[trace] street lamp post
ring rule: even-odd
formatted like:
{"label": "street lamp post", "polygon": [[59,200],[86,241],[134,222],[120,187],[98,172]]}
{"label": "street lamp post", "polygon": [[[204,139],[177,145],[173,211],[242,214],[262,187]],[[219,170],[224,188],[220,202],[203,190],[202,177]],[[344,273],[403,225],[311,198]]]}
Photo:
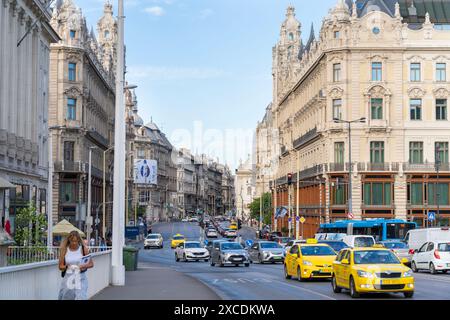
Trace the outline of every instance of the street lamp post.
{"label": "street lamp post", "polygon": [[106,239],[106,207],[105,203],[106,199],[106,153],[114,148],[112,145],[111,147],[104,151],[103,154],[103,205],[102,209],[103,213],[102,222],[102,236],[105,241]]}
{"label": "street lamp post", "polygon": [[365,123],[367,118],[363,117],[361,118],[356,120],[350,121],[344,120],[337,118],[333,118],[334,123],[347,123],[348,125],[348,130],[349,136],[348,134],[349,146],[348,145],[349,153],[349,161],[348,180],[348,215],[350,218],[353,216],[352,211],[353,207],[352,206],[352,183],[351,179],[352,169],[351,148],[351,124],[354,123]]}
{"label": "street lamp post", "polygon": [[87,209],[86,226],[86,230],[87,240],[89,241],[90,239],[92,223],[91,210],[91,203],[92,183],[92,150],[98,147],[94,146],[91,146],[90,148],[89,146],[89,158],[88,179],[88,192]]}

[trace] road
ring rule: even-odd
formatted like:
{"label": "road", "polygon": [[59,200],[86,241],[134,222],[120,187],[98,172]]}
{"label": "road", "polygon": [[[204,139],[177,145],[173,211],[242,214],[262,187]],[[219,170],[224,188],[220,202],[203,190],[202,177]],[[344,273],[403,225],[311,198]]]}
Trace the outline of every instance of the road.
{"label": "road", "polygon": [[[249,268],[228,266],[221,268],[216,266],[212,267],[206,262],[175,262],[174,252],[170,247],[169,239],[173,234],[180,233],[184,235],[190,240],[199,240],[203,230],[194,223],[177,222],[154,225],[153,232],[162,234],[165,241],[163,249],[139,250],[139,262],[162,266],[184,274],[203,283],[210,288],[221,298],[225,300],[350,300],[351,298],[346,290],[339,294],[333,293],[329,280],[318,280],[303,282],[284,279],[283,265],[263,264],[252,263]],[[424,272],[415,274],[416,288],[414,299],[419,300],[445,300],[450,299],[450,275],[439,274],[434,275]],[[404,299],[402,294],[387,294],[379,294],[365,295],[361,299]],[[243,240],[255,237],[254,231],[245,228],[240,230]]]}

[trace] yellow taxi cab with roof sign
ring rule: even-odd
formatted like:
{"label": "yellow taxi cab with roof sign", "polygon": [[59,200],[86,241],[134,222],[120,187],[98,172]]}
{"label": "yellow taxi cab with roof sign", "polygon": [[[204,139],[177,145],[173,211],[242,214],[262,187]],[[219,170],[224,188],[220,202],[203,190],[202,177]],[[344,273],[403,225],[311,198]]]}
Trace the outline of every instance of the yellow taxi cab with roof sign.
{"label": "yellow taxi cab with roof sign", "polygon": [[362,248],[346,248],[341,250],[333,263],[332,286],[334,292],[339,293],[344,289],[350,290],[351,297],[355,298],[359,297],[361,293],[375,293],[386,292],[403,293],[406,298],[413,297],[415,285],[412,270],[404,265],[408,262],[407,259],[400,260],[391,250],[376,246]]}
{"label": "yellow taxi cab with roof sign", "polygon": [[288,279],[295,277],[300,281],[313,278],[330,278],[332,274],[332,264],[336,257],[336,252],[327,244],[320,243],[315,239],[309,239],[304,243],[298,243],[292,246],[286,254],[284,265],[285,278]]}
{"label": "yellow taxi cab with roof sign", "polygon": [[171,247],[172,249],[176,248],[179,244],[185,242],[185,240],[186,240],[184,236],[180,234],[176,234],[172,237],[171,242]]}

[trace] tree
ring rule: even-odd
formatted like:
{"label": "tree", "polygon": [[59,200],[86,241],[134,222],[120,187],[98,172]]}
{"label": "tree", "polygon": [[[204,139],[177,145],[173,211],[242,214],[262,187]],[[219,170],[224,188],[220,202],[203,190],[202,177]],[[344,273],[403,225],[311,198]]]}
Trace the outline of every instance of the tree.
{"label": "tree", "polygon": [[15,223],[16,225],[14,239],[17,245],[22,246],[41,246],[45,245],[45,241],[47,226],[47,220],[44,214],[38,213],[36,212],[36,208],[32,205],[19,209],[16,218]]}
{"label": "tree", "polygon": [[[271,224],[272,212],[272,204],[271,193],[264,193],[262,197],[263,201],[263,224]],[[249,205],[251,218],[255,219],[259,221],[260,217],[261,204],[261,198],[255,198],[251,204]]]}

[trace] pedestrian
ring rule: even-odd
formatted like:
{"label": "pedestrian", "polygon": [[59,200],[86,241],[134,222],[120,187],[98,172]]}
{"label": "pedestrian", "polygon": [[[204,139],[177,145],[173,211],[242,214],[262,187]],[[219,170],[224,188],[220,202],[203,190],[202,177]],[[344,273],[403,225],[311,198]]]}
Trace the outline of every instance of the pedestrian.
{"label": "pedestrian", "polygon": [[82,258],[89,254],[89,249],[84,244],[78,232],[76,231],[72,231],[67,238],[63,241],[60,249],[59,266],[63,280],[62,279],[58,300],[87,300],[88,282],[86,271],[94,266],[93,261],[91,258],[87,260]]}
{"label": "pedestrian", "polygon": [[11,225],[9,220],[6,220],[5,226],[4,230],[10,235],[11,235]]}

